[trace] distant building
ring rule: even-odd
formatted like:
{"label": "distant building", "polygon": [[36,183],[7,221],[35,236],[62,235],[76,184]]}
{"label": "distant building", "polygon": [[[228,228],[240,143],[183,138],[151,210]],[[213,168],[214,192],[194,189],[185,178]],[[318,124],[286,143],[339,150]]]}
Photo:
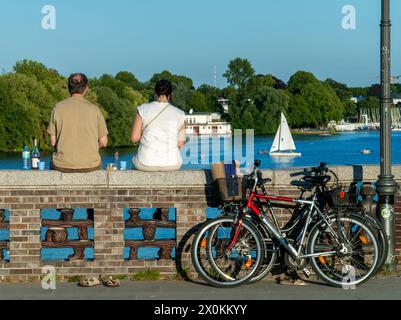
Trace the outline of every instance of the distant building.
{"label": "distant building", "polygon": [[401,95],[399,94],[392,94],[393,103],[394,105],[398,105],[401,104]]}
{"label": "distant building", "polygon": [[[393,104],[396,105],[401,104],[401,95],[399,94],[392,94],[392,96]],[[368,98],[363,96],[359,96],[357,97],[351,97],[350,100],[355,103],[357,103],[359,102],[367,99]],[[378,98],[380,98],[380,95],[374,95]]]}
{"label": "distant building", "polygon": [[351,97],[351,98],[350,100],[355,103],[357,104],[358,102],[363,101],[367,99],[367,97],[362,96],[358,96],[356,97]]}
{"label": "distant building", "polygon": [[187,135],[232,135],[232,131],[231,124],[226,122],[222,121],[220,114],[216,113],[197,113],[192,110],[186,116],[186,131]]}
{"label": "distant building", "polygon": [[218,100],[218,101],[222,107],[223,108],[223,112],[226,114],[230,113],[229,112],[229,100],[227,99],[221,98],[219,99]]}

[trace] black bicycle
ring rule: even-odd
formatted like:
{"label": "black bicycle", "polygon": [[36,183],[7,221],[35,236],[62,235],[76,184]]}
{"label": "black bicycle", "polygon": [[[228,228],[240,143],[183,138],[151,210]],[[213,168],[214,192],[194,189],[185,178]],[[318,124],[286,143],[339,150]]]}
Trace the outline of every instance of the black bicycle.
{"label": "black bicycle", "polygon": [[[314,189],[311,199],[278,197],[267,194],[265,185],[268,181],[256,167],[261,163],[256,161],[253,173],[243,179],[245,188],[253,186],[246,198],[241,201],[224,204],[224,215],[203,225],[194,240],[192,248],[192,258],[195,269],[208,283],[221,287],[231,287],[263,279],[271,270],[280,255],[289,268],[309,272],[306,267],[309,261],[316,274],[328,283],[337,286],[344,286],[344,272],[356,271],[359,273],[351,276],[354,281],[347,281],[353,285],[360,284],[369,279],[376,271],[379,259],[379,244],[372,228],[361,216],[349,211],[321,210],[321,203],[318,199],[320,194],[319,188],[330,181],[331,177],[319,174],[305,179]],[[277,201],[297,204],[293,218],[285,228],[280,229],[272,203]]]}

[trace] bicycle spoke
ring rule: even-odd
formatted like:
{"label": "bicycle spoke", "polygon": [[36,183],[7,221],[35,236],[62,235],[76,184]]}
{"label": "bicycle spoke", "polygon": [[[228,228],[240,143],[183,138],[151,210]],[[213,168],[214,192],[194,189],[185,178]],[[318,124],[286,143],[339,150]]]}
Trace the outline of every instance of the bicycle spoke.
{"label": "bicycle spoke", "polygon": [[[223,224],[218,226],[215,231],[211,233],[212,240],[208,239],[212,244],[214,249],[218,252],[216,255],[211,255],[212,259],[217,271],[223,278],[235,280],[239,280],[246,277],[251,273],[255,272],[256,270],[254,266],[256,261],[261,261],[261,252],[260,247],[255,238],[255,234],[245,225],[241,226],[241,231],[237,234],[237,227],[231,227],[229,228]],[[221,238],[225,239],[226,243],[224,244]],[[228,230],[230,230],[230,235],[227,236]],[[230,245],[234,246],[228,251]]]}
{"label": "bicycle spoke", "polygon": [[[333,219],[333,228],[336,233],[340,229],[343,243],[335,249],[338,253],[329,258],[325,257],[316,258],[312,260],[312,265],[319,276],[326,281],[341,286],[345,284],[350,285],[364,281],[374,272],[378,259],[378,250],[377,241],[374,237],[372,231],[356,218],[342,218],[339,223],[337,219]],[[327,227],[325,230],[321,230],[312,237],[313,247],[312,252],[317,254],[329,247],[328,243],[333,239]]]}

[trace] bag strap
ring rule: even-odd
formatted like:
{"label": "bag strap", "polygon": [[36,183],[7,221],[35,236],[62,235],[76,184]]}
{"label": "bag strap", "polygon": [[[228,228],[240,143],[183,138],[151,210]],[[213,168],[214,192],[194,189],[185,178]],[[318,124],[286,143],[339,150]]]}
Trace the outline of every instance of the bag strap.
{"label": "bag strap", "polygon": [[143,129],[144,132],[157,118],[158,118],[165,112],[170,105],[169,103],[164,109],[163,107],[163,110],[156,115]]}

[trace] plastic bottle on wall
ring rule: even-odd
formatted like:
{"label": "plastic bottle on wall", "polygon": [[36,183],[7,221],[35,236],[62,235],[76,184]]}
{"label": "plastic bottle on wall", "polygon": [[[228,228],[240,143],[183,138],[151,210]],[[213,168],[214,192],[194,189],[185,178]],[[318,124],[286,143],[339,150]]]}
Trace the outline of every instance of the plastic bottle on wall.
{"label": "plastic bottle on wall", "polygon": [[28,146],[25,146],[22,153],[23,166],[23,170],[29,170],[30,168],[30,160],[31,154]]}

